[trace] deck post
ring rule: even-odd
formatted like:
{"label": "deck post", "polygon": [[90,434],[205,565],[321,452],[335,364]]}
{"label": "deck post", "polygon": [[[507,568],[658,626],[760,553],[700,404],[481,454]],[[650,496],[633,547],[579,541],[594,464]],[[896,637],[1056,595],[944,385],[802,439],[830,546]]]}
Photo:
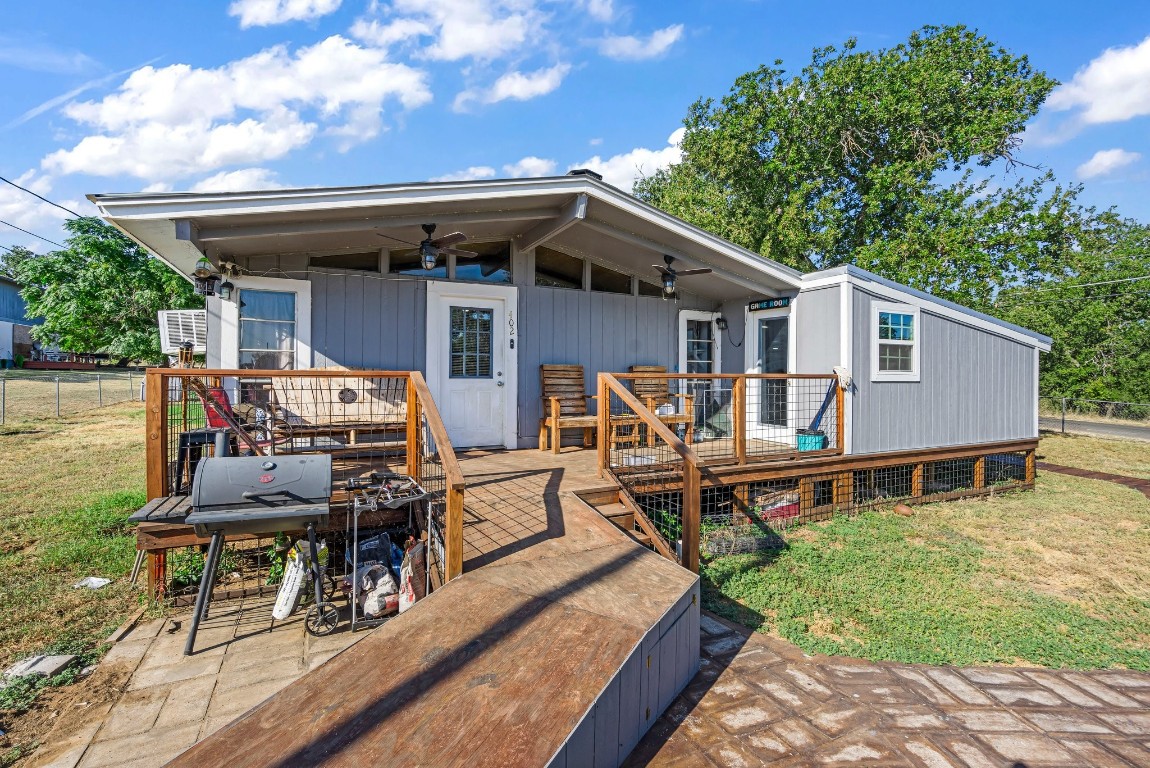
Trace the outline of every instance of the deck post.
{"label": "deck post", "polygon": [[1025,482],[1032,485],[1036,479],[1036,451],[1032,449],[1026,452],[1025,461]]}
{"label": "deck post", "polygon": [[421,437],[421,427],[422,421],[418,396],[409,379],[406,388],[406,444],[407,474],[418,482],[420,481],[420,459],[422,454]]}
{"label": "deck post", "polygon": [[973,483],[976,490],[981,489],[985,487],[985,454],[975,459],[973,468],[974,474]]}
{"label": "deck post", "polygon": [[924,463],[916,463],[913,467],[912,471],[911,486],[911,496],[917,498],[923,496],[924,484]]}
{"label": "deck post", "polygon": [[446,557],[445,580],[449,581],[462,574],[463,562],[463,526],[464,492],[463,488],[449,485],[446,494]]}
{"label": "deck post", "polygon": [[146,489],[148,500],[167,496],[166,435],[167,430],[166,409],[166,389],[162,371],[158,369],[147,369],[146,374],[146,432],[147,436],[146,451]]}
{"label": "deck post", "polygon": [[598,473],[600,478],[604,478],[608,469],[610,442],[609,428],[610,410],[610,390],[604,375],[601,371],[597,376],[597,417],[598,421],[597,434]]}
{"label": "deck post", "polygon": [[840,511],[849,508],[851,505],[853,494],[853,473],[849,471],[837,473],[834,477],[833,484],[834,506]]}
{"label": "deck post", "polygon": [[732,388],[732,416],[734,423],[734,435],[735,451],[738,464],[746,464],[747,459],[746,408],[746,395],[747,379],[744,374],[734,380]]}
{"label": "deck post", "polygon": [[732,499],[731,525],[737,525],[750,518],[750,483],[738,483],[733,486]]}
{"label": "deck post", "polygon": [[840,455],[845,454],[845,391],[840,380],[836,388],[836,446]]}
{"label": "deck post", "polygon": [[701,505],[701,477],[699,468],[692,461],[685,461],[684,466],[682,519],[682,544],[681,565],[694,573],[699,572]]}

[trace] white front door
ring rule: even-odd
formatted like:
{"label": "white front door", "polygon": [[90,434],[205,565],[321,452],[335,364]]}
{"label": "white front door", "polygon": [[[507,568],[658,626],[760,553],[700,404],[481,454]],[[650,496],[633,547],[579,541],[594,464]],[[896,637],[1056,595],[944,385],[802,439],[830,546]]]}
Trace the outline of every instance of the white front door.
{"label": "white front door", "polygon": [[427,315],[427,360],[428,382],[452,443],[455,448],[502,446],[516,448],[517,393],[516,356],[516,291],[515,287],[429,281]]}

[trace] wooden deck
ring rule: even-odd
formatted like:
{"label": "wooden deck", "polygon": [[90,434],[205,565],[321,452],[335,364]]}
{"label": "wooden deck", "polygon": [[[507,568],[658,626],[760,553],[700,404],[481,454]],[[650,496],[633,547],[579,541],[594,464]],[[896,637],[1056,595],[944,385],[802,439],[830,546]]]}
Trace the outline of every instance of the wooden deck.
{"label": "wooden deck", "polygon": [[464,536],[465,572],[405,614],[381,626],[356,644],[175,759],[175,766],[404,765],[467,766],[546,765],[618,765],[698,668],[698,577],[634,543],[575,496],[572,491],[604,486],[595,470],[595,452],[569,449],[558,455],[536,451],[464,453],[460,457],[467,484]]}

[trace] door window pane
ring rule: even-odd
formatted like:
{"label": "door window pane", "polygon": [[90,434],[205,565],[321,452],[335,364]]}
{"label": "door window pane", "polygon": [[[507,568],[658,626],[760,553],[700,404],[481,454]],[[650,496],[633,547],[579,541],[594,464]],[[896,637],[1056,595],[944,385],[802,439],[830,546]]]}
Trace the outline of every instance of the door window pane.
{"label": "door window pane", "polygon": [[583,288],[583,260],[540,245],[535,252],[535,285],[545,287],[568,288],[579,289]]}
{"label": "door window pane", "polygon": [[238,363],[240,368],[280,370],[293,368],[296,342],[295,331],[295,294],[291,292],[267,291],[241,289],[239,293],[239,348]]}
{"label": "door window pane", "polygon": [[450,378],[492,378],[492,352],[493,310],[486,308],[476,308],[451,306],[450,311]]}
{"label": "door window pane", "polygon": [[630,276],[593,263],[591,267],[591,290],[610,293],[631,294],[631,280]]}
{"label": "door window pane", "polygon": [[512,283],[510,242],[505,241],[487,243],[467,244],[452,246],[457,250],[479,254],[473,258],[456,256],[456,279],[469,281],[499,283]]}
{"label": "door window pane", "polygon": [[[769,374],[786,373],[789,352],[788,341],[788,321],[786,317],[759,319],[758,328],[758,351],[761,372]],[[760,391],[760,423],[781,426],[787,426],[787,395],[788,389],[786,380],[774,380],[760,379],[759,383]]]}
{"label": "door window pane", "polygon": [[714,373],[714,348],[713,323],[708,320],[687,320],[687,373]]}

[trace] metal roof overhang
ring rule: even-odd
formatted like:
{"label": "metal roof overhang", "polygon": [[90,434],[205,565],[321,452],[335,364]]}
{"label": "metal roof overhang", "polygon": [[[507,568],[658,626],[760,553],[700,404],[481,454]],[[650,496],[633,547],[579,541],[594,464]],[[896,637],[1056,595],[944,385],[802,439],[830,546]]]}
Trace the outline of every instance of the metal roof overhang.
{"label": "metal roof overhang", "polygon": [[185,276],[189,274],[203,251],[216,261],[252,256],[355,251],[402,247],[422,239],[421,223],[434,221],[442,234],[459,228],[475,240],[511,237],[522,249],[549,244],[657,283],[658,275],[652,268],[666,253],[675,257],[680,267],[710,267],[713,275],[690,277],[684,287],[693,294],[721,300],[796,291],[802,282],[800,274],[656,209],[611,186],[585,175],[548,178],[205,194],[185,193],[89,195],[106,219]]}

